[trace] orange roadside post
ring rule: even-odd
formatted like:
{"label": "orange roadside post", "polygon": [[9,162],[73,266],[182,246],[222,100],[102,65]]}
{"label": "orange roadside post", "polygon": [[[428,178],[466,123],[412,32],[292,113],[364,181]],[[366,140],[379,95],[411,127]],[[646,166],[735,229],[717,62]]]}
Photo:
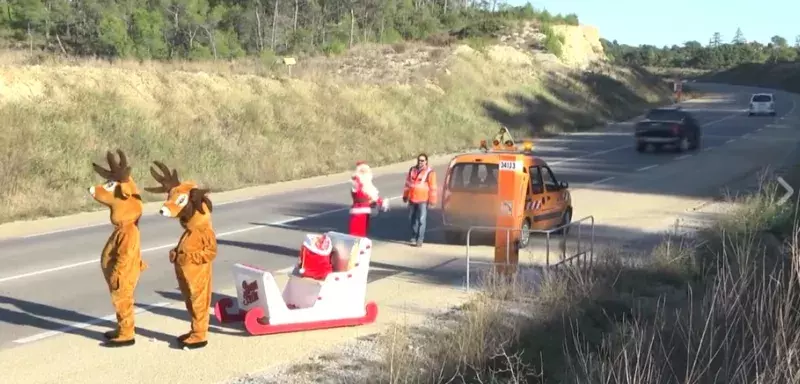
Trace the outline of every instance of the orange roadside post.
{"label": "orange roadside post", "polygon": [[526,190],[527,173],[525,173],[521,154],[504,154],[499,156],[498,183],[498,200],[499,210],[496,215],[495,244],[495,271],[501,274],[510,275],[516,272],[519,256],[518,242],[524,213],[524,194]]}

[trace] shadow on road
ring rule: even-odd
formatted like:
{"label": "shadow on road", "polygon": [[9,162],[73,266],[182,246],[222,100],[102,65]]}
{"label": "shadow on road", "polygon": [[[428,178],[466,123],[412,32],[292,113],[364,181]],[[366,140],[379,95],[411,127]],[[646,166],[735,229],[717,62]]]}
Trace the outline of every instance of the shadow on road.
{"label": "shadow on road", "polygon": [[228,246],[252,250],[290,257],[297,257],[298,253],[298,249],[294,249],[282,246],[262,243],[257,243],[238,241],[223,239],[218,239],[217,242],[218,245]]}
{"label": "shadow on road", "polygon": [[[156,293],[168,300],[178,301],[169,307],[162,307],[154,308],[150,311],[158,315],[172,318],[186,322],[186,332],[191,331],[191,325],[189,315],[185,308],[185,304],[180,292],[176,291],[156,291]],[[242,336],[247,336],[242,324],[233,323],[223,324],[219,324],[213,314],[210,314],[209,325],[209,333]],[[233,297],[215,292],[212,292],[212,296],[211,307],[221,299],[225,298],[236,299]],[[173,339],[179,335],[173,335],[172,338]]]}
{"label": "shadow on road", "polygon": [[[103,332],[89,329],[69,328],[74,324],[86,323],[109,328],[108,330],[116,329],[116,321],[100,320],[94,317],[82,314],[78,312],[5,296],[0,296],[0,322],[35,328],[45,331],[53,331],[82,336],[104,342]],[[175,337],[159,332],[136,327],[137,336],[169,342]],[[18,310],[7,309],[2,306],[9,306]],[[147,308],[148,312],[156,312],[151,308]],[[135,316],[142,316],[141,312]]]}

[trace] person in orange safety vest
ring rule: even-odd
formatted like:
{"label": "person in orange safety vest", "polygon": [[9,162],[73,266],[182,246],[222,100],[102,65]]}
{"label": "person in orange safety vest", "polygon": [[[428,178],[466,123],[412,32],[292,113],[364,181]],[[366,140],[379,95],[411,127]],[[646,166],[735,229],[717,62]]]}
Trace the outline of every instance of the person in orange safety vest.
{"label": "person in orange safety vest", "polygon": [[417,165],[410,168],[406,180],[403,192],[403,202],[408,203],[409,211],[409,217],[411,229],[411,235],[410,244],[418,247],[422,246],[426,229],[427,210],[437,205],[437,195],[436,176],[434,170],[428,165],[428,156],[422,152],[417,158]]}

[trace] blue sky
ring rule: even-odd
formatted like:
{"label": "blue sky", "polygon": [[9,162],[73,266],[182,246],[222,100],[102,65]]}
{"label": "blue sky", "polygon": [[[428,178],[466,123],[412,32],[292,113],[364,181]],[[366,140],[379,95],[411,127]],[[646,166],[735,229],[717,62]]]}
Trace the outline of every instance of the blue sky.
{"label": "blue sky", "polygon": [[[705,46],[714,32],[720,32],[723,40],[729,43],[739,26],[748,41],[756,40],[765,43],[774,35],[783,36],[790,45],[794,44],[796,35],[800,35],[800,23],[797,18],[800,13],[800,0],[794,0],[675,0],[664,2],[640,0],[530,0],[531,5],[537,9],[546,9],[553,13],[574,13],[578,15],[580,22],[596,26],[603,38],[631,45],[650,44],[658,46],[680,44],[686,41],[696,40]],[[522,5],[529,1],[521,0],[507,0],[510,5]],[[676,15],[683,26],[676,26]]]}

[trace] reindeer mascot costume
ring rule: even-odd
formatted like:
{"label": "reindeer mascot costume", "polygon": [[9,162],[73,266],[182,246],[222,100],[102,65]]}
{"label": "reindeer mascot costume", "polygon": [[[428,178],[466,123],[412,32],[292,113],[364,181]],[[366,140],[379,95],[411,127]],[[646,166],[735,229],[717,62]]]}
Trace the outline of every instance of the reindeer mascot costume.
{"label": "reindeer mascot costume", "polygon": [[126,156],[121,150],[117,150],[119,161],[115,161],[114,154],[107,152],[108,171],[96,163],[92,163],[95,172],[105,179],[105,183],[88,188],[89,193],[96,201],[110,208],[110,220],[114,228],[101,254],[101,268],[110,293],[118,324],[116,330],[106,332],[104,336],[107,340],[103,345],[111,347],[131,346],[135,344],[134,307],[134,294],[141,272],[147,267],[141,257],[140,231],[137,224],[142,214],[143,206],[138,189],[131,175],[131,168],[128,164]]}
{"label": "reindeer mascot costume", "polygon": [[162,162],[154,161],[155,165],[161,170],[162,175],[158,174],[153,167],[150,168],[151,174],[161,186],[153,188],[145,188],[148,192],[168,194],[167,199],[160,210],[160,214],[166,217],[178,218],[184,231],[177,246],[169,252],[169,259],[173,263],[180,290],[191,318],[191,332],[180,336],[177,339],[181,347],[191,349],[201,348],[207,346],[207,336],[209,325],[209,309],[211,304],[212,286],[212,263],[217,254],[217,242],[211,219],[212,204],[206,195],[210,191],[201,189],[193,182],[180,182],[176,169],[171,171]]}
{"label": "reindeer mascot costume", "polygon": [[369,166],[364,162],[358,162],[354,173],[352,177],[352,187],[351,191],[352,205],[350,210],[349,229],[349,234],[353,236],[367,237],[368,233],[371,211],[373,206],[378,206],[384,212],[389,209],[388,201],[380,196],[378,189],[374,186],[372,178],[372,172]]}

